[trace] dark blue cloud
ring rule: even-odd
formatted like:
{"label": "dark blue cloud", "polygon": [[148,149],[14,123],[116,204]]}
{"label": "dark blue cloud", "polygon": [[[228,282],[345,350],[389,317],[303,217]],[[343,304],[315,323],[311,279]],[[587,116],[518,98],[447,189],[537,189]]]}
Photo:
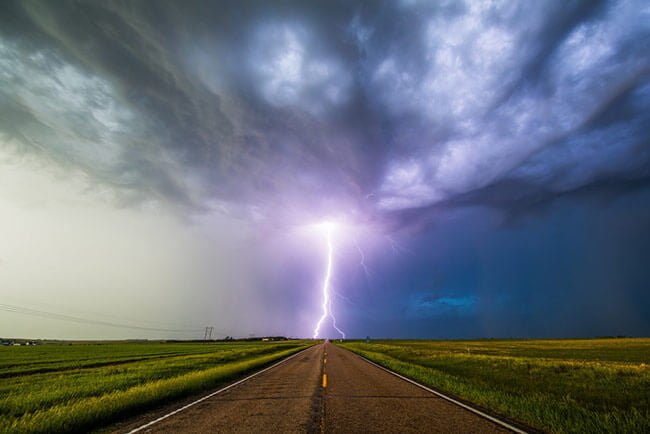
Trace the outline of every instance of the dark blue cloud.
{"label": "dark blue cloud", "polygon": [[358,291],[356,281],[344,286],[345,291],[354,295],[354,304],[341,302],[338,308],[344,318],[340,322],[352,335],[398,337],[405,335],[420,337],[524,337],[622,335],[646,335],[650,326],[650,295],[647,290],[650,273],[646,262],[650,254],[650,188],[623,196],[615,195],[604,201],[587,196],[562,198],[555,201],[543,211],[506,222],[493,210],[474,208],[419,234],[416,240],[408,236],[400,241],[417,254],[385,255],[368,262],[373,271],[370,290]]}

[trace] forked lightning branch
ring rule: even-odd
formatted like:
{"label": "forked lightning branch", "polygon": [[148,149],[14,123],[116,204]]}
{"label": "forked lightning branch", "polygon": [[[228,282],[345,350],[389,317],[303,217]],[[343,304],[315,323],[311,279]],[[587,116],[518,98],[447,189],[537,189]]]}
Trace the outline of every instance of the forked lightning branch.
{"label": "forked lightning branch", "polygon": [[322,285],[322,313],[315,327],[313,334],[314,339],[318,338],[323,321],[328,317],[332,320],[332,325],[344,339],[346,334],[337,326],[335,317],[332,312],[331,297],[330,293],[332,276],[334,247],[333,234],[338,226],[335,223],[327,221],[316,226],[324,235],[326,246],[326,259],[325,272]]}

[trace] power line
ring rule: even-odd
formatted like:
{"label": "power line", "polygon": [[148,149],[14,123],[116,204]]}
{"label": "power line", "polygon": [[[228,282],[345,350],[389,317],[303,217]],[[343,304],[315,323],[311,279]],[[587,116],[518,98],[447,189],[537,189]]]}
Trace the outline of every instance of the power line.
{"label": "power line", "polygon": [[172,328],[174,329],[199,327],[191,324],[170,324],[166,322],[153,321],[138,317],[138,321],[133,321],[127,316],[116,315],[113,311],[111,314],[104,312],[99,312],[87,309],[82,310],[72,309],[66,305],[48,303],[41,301],[30,301],[3,296],[0,300],[0,304],[4,304],[17,305],[31,309],[59,313],[63,315],[76,316],[80,318],[91,318],[95,321],[105,321],[120,324],[137,322],[137,326],[159,328]]}
{"label": "power line", "polygon": [[202,331],[204,330],[202,328],[190,329],[174,329],[147,327],[143,326],[121,324],[117,323],[99,320],[95,320],[40,310],[23,307],[14,305],[0,304],[0,310],[8,312],[41,317],[45,318],[78,323],[98,325],[112,327],[148,331],[152,331],[178,333],[194,333]]}

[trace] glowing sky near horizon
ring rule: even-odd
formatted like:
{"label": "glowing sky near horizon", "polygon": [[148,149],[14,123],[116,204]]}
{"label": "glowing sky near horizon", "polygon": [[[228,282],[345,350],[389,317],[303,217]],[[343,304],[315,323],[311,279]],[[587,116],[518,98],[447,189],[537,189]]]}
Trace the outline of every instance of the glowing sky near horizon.
{"label": "glowing sky near horizon", "polygon": [[[650,15],[646,1],[405,1],[158,2],[85,2],[5,1],[0,6],[0,303],[141,327],[186,330],[214,326],[217,335],[279,334],[312,337],[316,320],[322,319],[319,336],[337,337],[336,324],[350,336],[428,337],[630,335],[650,334],[650,270]],[[66,337],[140,337],[141,331],[78,324],[1,310],[0,335]],[[300,229],[333,218],[345,229],[335,235],[327,272],[323,237]],[[327,319],[333,304],[337,324]]]}

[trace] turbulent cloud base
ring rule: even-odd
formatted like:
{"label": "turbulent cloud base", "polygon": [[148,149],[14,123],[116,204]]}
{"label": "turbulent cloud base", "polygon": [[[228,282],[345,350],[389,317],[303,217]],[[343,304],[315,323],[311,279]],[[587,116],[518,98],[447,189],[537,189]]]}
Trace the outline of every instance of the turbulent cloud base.
{"label": "turbulent cloud base", "polygon": [[96,3],[83,6],[25,2],[4,5],[5,24],[0,46],[5,140],[68,164],[79,165],[98,178],[121,189],[126,201],[154,197],[194,211],[219,204],[229,210],[278,220],[302,213],[320,215],[335,206],[357,218],[374,218],[452,201],[469,193],[476,202],[491,202],[486,188],[507,184],[516,190],[509,195],[516,200],[568,192],[600,182],[621,182],[647,178],[650,100],[648,45],[650,34],[650,11],[644,2],[485,2],[389,2],[377,5],[344,3],[312,4],[284,2],[274,5],[189,2],[185,4],[133,2],[128,7]]}

